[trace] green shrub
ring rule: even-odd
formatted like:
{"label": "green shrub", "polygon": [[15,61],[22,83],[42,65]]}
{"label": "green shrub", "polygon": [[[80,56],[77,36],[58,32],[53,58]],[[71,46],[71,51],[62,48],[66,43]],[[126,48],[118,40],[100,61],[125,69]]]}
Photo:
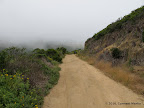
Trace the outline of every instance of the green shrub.
{"label": "green shrub", "polygon": [[20,74],[11,75],[7,74],[8,72],[4,70],[3,72],[0,72],[0,108],[33,108],[38,105],[41,105],[42,103],[43,102],[39,100],[42,100],[42,97],[38,95],[37,90],[33,89],[30,88],[29,80],[28,78],[25,82],[23,76]]}
{"label": "green shrub", "polygon": [[45,54],[45,51],[46,50],[37,48],[32,51],[38,54]]}
{"label": "green shrub", "polygon": [[20,49],[21,48],[11,47],[6,49],[5,49],[0,52],[0,69],[4,69],[4,68],[8,67],[8,65],[15,62],[17,60],[15,59],[21,58],[26,55],[25,50],[24,48]]}
{"label": "green shrub", "polygon": [[42,57],[46,58],[46,53],[44,49],[41,49],[37,48],[33,50],[33,53],[37,56],[35,57],[42,58]]}
{"label": "green shrub", "polygon": [[62,58],[56,50],[52,49],[49,49],[46,51],[46,55],[53,59],[53,60],[57,61],[61,63],[62,62]]}
{"label": "green shrub", "polygon": [[33,51],[34,55],[39,58],[42,58],[43,57],[47,59],[48,60],[50,60],[46,57],[49,57],[56,61],[60,62],[61,63],[62,62],[62,58],[64,58],[64,57],[67,52],[66,48],[62,47],[58,48],[56,50],[54,49],[49,49],[45,51],[44,49],[40,49],[38,48],[34,50]]}
{"label": "green shrub", "polygon": [[7,53],[5,51],[1,51],[3,52],[0,52],[0,70],[4,69],[6,65],[6,61]]}
{"label": "green shrub", "polygon": [[[42,49],[36,49],[31,53],[26,53],[24,48],[22,49],[14,47],[11,47],[0,52],[0,69],[3,71],[0,71],[0,108],[34,108],[34,107],[38,108],[34,105],[39,105],[40,107],[43,102],[43,96],[47,93],[48,93],[50,88],[51,88],[56,84],[57,84],[59,77],[59,72],[60,68],[58,66],[59,62],[53,60],[56,58],[52,56],[55,56],[60,57],[58,52],[56,50],[47,52],[50,56],[46,56],[46,51]],[[39,87],[40,82],[45,83],[43,86]],[[49,63],[49,65],[44,64],[47,60]],[[4,66],[8,71],[3,70]],[[44,59],[40,58],[44,56]],[[38,56],[42,55],[41,56],[41,57]],[[56,60],[58,60],[57,57]]]}
{"label": "green shrub", "polygon": [[61,48],[57,48],[56,50],[62,52],[63,56],[64,55],[67,53],[67,49],[63,47],[59,47]]}
{"label": "green shrub", "polygon": [[116,59],[120,58],[121,56],[121,51],[117,48],[112,48],[111,51],[112,57]]}
{"label": "green shrub", "polygon": [[51,67],[51,68],[44,64],[43,65],[44,74],[49,76],[49,81],[48,79],[49,84],[53,85],[57,84],[59,78],[59,74],[60,68],[57,66]]}

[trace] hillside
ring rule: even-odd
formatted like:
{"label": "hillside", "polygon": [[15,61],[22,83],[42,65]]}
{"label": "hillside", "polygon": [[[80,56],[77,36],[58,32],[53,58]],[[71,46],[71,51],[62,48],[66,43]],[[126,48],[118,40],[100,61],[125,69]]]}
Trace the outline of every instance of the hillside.
{"label": "hillside", "polygon": [[90,64],[101,70],[104,74],[108,76],[112,79],[116,81],[121,83],[134,91],[140,94],[144,95],[144,6],[136,10],[131,12],[131,14],[127,15],[113,23],[109,25],[101,31],[96,34],[91,38],[90,38],[85,42],[85,46],[84,50],[78,52],[78,56],[82,59],[87,61]]}
{"label": "hillside", "polygon": [[127,15],[121,19],[119,19],[115,22],[109,25],[104,29],[96,34],[91,38],[88,39],[85,43],[85,51],[86,51],[91,55],[92,55],[96,56],[98,60],[100,60],[102,59],[113,63],[113,65],[121,64],[126,63],[133,65],[143,66],[144,64],[144,6],[132,12],[131,14]]}

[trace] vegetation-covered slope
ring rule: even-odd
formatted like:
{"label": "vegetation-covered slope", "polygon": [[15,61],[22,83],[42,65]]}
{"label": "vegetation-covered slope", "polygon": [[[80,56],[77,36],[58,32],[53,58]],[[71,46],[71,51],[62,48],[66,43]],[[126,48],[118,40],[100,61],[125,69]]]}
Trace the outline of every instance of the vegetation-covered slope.
{"label": "vegetation-covered slope", "polygon": [[136,10],[131,12],[131,14],[124,16],[122,19],[120,18],[115,22],[109,25],[104,29],[96,34],[91,38],[95,38],[93,39],[98,40],[105,35],[109,33],[111,33],[115,31],[116,30],[122,29],[122,28],[126,23],[131,22],[134,24],[137,23],[135,21],[144,17],[144,6],[140,8],[139,8]]}
{"label": "vegetation-covered slope", "polygon": [[103,59],[111,62],[114,64],[130,62],[133,65],[144,65],[144,6],[132,12],[131,14],[127,15],[121,19],[119,19],[115,22],[109,25],[104,29],[96,34],[91,38],[86,41],[85,46],[85,52],[86,50],[89,54],[96,55],[98,59]]}
{"label": "vegetation-covered slope", "polygon": [[39,108],[41,107],[43,102],[43,98],[55,84],[57,84],[59,77],[59,73],[60,69],[57,65],[62,62],[62,58],[63,58],[66,52],[66,48],[59,48],[55,50],[53,49],[43,50],[45,49],[36,49],[32,52],[26,52],[25,49],[15,48],[17,47],[11,47],[0,51],[0,108]]}

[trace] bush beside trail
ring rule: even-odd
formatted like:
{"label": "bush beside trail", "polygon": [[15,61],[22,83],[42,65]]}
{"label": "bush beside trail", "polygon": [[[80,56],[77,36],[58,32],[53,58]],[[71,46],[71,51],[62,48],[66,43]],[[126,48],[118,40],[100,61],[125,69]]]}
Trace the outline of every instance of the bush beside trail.
{"label": "bush beside trail", "polygon": [[[13,47],[2,50],[0,53],[0,108],[39,108],[42,106],[43,102],[43,98],[55,84],[57,84],[59,77],[59,73],[60,69],[57,65],[62,62],[62,59],[65,55],[60,48],[56,50],[52,49],[47,50],[41,49],[36,49],[32,52],[26,53],[25,49],[15,48],[17,47]],[[52,51],[52,55],[51,53],[50,51]]]}

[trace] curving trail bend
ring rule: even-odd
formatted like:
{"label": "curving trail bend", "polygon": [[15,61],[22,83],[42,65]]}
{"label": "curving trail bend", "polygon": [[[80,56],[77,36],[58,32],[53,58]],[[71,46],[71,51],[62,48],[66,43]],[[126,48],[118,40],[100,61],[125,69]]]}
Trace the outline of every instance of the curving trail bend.
{"label": "curving trail bend", "polygon": [[[60,72],[60,78],[58,83],[51,91],[49,95],[45,97],[44,102],[43,108],[144,108],[144,98],[136,94],[124,86],[114,81],[106,76],[99,70],[90,65],[84,61],[80,60],[79,58],[74,55],[67,55],[64,59],[62,64],[60,66],[62,70]],[[138,104],[133,104],[135,103],[140,103]]]}

